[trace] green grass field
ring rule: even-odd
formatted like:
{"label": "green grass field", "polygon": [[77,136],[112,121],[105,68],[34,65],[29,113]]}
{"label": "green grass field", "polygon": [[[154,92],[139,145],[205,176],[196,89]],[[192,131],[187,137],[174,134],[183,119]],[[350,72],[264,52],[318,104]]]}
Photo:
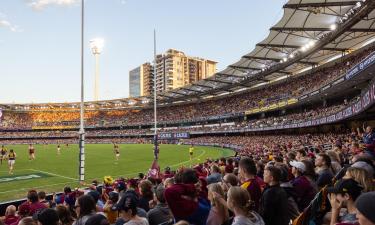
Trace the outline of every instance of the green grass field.
{"label": "green grass field", "polygon": [[[0,203],[10,200],[24,198],[29,189],[45,190],[46,192],[61,191],[66,184],[72,187],[78,186],[77,178],[78,176],[78,145],[61,146],[61,155],[57,154],[57,145],[36,145],[36,158],[33,162],[28,160],[28,145],[14,145],[12,146],[7,146],[8,149],[13,148],[17,154],[14,175],[8,175],[7,161],[0,166]],[[150,167],[153,160],[152,145],[142,144],[126,144],[120,145],[120,159],[116,164],[112,145],[108,144],[90,144],[86,146],[86,182],[90,182],[94,179],[102,180],[104,176],[111,175],[114,179],[120,176],[129,177],[134,177],[140,172],[146,173]],[[189,146],[179,145],[160,145],[159,165],[162,169],[168,166],[174,169],[183,165],[189,166],[205,160],[207,158],[218,158],[222,156],[229,156],[233,154],[232,150],[217,148],[196,146],[193,158],[190,162],[188,151]],[[26,176],[31,176],[36,175],[35,179],[14,180],[15,177]]]}

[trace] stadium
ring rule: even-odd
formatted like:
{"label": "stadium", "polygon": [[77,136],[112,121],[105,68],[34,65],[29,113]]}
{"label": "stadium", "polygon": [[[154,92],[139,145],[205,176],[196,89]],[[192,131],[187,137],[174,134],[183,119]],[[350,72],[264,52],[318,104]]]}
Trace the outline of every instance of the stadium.
{"label": "stadium", "polygon": [[[375,152],[375,75],[375,1],[323,0],[290,0],[283,5],[283,16],[270,30],[269,35],[236,62],[210,77],[183,87],[149,96],[84,102],[85,152],[80,151],[81,102],[26,104],[0,104],[0,144],[5,151],[0,172],[0,221],[8,225],[13,217],[15,224],[29,217],[42,224],[98,224],[105,220],[107,224],[267,224],[375,224],[373,205],[375,201],[374,182]],[[59,213],[59,204],[70,214],[67,223]],[[38,217],[51,211],[60,217],[55,220]],[[157,129],[155,129],[154,108],[155,98],[157,105]],[[12,169],[8,170],[7,164],[12,158],[17,161]],[[78,207],[88,207],[87,211],[80,211]],[[162,209],[169,212],[160,217]],[[10,148],[18,155],[10,155]]]}

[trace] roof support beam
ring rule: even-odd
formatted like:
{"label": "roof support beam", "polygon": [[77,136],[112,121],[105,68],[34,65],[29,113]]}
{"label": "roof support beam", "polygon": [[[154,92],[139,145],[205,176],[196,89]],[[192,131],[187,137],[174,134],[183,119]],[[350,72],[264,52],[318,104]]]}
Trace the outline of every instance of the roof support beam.
{"label": "roof support beam", "polygon": [[[275,31],[301,31],[326,32],[333,31],[329,28],[317,27],[271,27],[270,30]],[[348,29],[344,32],[375,32],[375,29],[367,28],[351,28],[349,29]]]}
{"label": "roof support beam", "polygon": [[173,93],[178,94],[184,96],[189,96],[189,95],[181,93],[177,91],[172,91],[174,90],[170,91],[169,92],[169,93]]}
{"label": "roof support beam", "polygon": [[[266,44],[260,43],[256,45],[262,47],[267,47],[271,48],[275,47],[276,48],[290,48],[297,49],[302,47],[303,46],[291,45],[275,44]],[[322,48],[321,50],[338,51],[346,51],[349,49],[343,48],[324,48],[326,47]]]}
{"label": "roof support beam", "polygon": [[217,80],[209,78],[207,79],[206,80],[219,83],[230,84],[234,84],[236,83],[221,80]]}
{"label": "roof support beam", "polygon": [[232,77],[243,78],[243,76],[231,74],[221,73],[217,73],[215,74],[221,76]]}
{"label": "roof support beam", "polygon": [[321,2],[313,3],[315,2],[307,3],[290,4],[286,4],[282,7],[285,8],[290,8],[294,9],[310,7],[324,7],[341,6],[350,6],[354,5],[359,1],[337,1],[335,2]]}
{"label": "roof support beam", "polygon": [[[243,58],[252,59],[267,60],[278,62],[281,62],[279,61],[283,59],[273,58],[263,57],[253,56],[249,56],[245,55],[244,57],[243,55]],[[298,61],[298,63],[310,65],[316,65],[317,63],[310,62],[304,61]]]}
{"label": "roof support beam", "polygon": [[204,91],[196,90],[184,87],[180,88],[181,89],[191,91],[198,93],[206,93]]}
{"label": "roof support beam", "polygon": [[210,86],[209,86],[201,84],[192,84],[195,86],[199,86],[200,87],[212,89],[214,87]]}

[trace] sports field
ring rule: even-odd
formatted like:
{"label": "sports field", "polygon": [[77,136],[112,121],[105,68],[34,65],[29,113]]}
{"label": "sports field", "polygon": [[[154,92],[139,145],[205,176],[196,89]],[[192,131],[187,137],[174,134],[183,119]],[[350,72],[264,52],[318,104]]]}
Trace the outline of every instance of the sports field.
{"label": "sports field", "polygon": [[[47,192],[62,191],[64,185],[69,185],[72,187],[77,187],[78,167],[78,145],[61,146],[61,154],[57,155],[57,145],[35,145],[36,155],[36,159],[30,162],[28,158],[28,145],[15,145],[6,147],[9,149],[14,149],[17,155],[14,174],[8,175],[7,161],[0,166],[0,203],[10,200],[24,198],[28,189],[32,189],[43,190]],[[86,146],[86,182],[90,182],[95,179],[102,181],[103,177],[109,175],[115,178],[120,176],[129,177],[134,177],[140,172],[146,173],[150,167],[153,159],[152,145],[144,144],[124,144],[120,145],[120,160],[116,162],[112,144],[90,144]],[[194,154],[191,162],[188,151],[189,146],[179,145],[160,145],[159,165],[162,169],[168,166],[174,169],[183,165],[189,166],[205,160],[207,158],[218,158],[222,156],[234,155],[231,150],[211,147],[205,147],[195,146]]]}

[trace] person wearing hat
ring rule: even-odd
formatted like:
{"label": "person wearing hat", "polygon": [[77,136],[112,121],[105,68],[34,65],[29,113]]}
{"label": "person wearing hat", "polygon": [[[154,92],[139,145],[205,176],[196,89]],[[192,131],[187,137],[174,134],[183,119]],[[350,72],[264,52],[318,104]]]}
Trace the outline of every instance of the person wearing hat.
{"label": "person wearing hat", "polygon": [[123,224],[125,225],[149,225],[149,224],[146,218],[140,217],[137,215],[137,211],[138,199],[136,195],[131,192],[126,192],[120,199],[112,208],[112,210],[117,211],[119,211],[122,218],[127,222]]}
{"label": "person wearing hat", "polygon": [[368,192],[363,194],[358,197],[355,203],[355,205],[357,209],[357,213],[356,215],[358,219],[359,224],[362,225],[375,225],[375,217],[374,208],[375,196],[375,192]]}
{"label": "person wearing hat", "polygon": [[57,213],[54,209],[46,208],[47,209],[43,209],[37,212],[33,215],[33,219],[36,221],[38,221],[38,225],[58,225],[59,223],[59,218]]}
{"label": "person wearing hat", "polygon": [[316,193],[316,192],[309,180],[304,175],[306,168],[305,164],[302,162],[296,161],[292,161],[289,163],[292,167],[292,173],[295,178],[290,182],[293,186],[295,190],[296,199],[295,199],[297,204],[300,211],[303,211],[308,205],[314,197]]}
{"label": "person wearing hat", "polygon": [[[357,224],[356,214],[357,210],[355,206],[355,201],[361,193],[363,188],[353,179],[343,179],[335,183],[337,184],[333,187],[326,188],[329,194],[329,198],[332,209],[331,220],[330,224],[333,225],[337,223],[353,224]],[[343,207],[346,207],[347,211],[343,215],[339,215]]]}

